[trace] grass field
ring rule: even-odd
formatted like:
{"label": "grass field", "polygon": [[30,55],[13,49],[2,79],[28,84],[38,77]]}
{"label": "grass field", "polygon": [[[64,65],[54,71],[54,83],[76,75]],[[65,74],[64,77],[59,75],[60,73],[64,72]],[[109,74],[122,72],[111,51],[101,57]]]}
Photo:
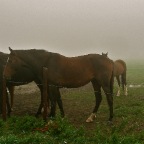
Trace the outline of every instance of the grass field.
{"label": "grass field", "polygon": [[[32,114],[31,116],[27,113],[20,115],[14,115],[5,122],[0,119],[0,144],[63,144],[144,144],[144,62],[134,61],[127,61],[127,76],[128,92],[128,96],[124,96],[123,94],[119,97],[115,96],[117,86],[116,81],[114,87],[114,117],[112,125],[107,124],[107,120],[109,115],[109,112],[107,104],[105,95],[103,93],[103,99],[100,107],[98,112],[96,120],[92,123],[85,123],[86,119],[92,111],[95,101],[94,95],[90,84],[84,87],[78,89],[62,90],[61,92],[66,116],[63,120],[59,115],[59,110],[57,110],[57,117],[53,120],[46,123],[43,122],[42,118],[35,118]],[[32,94],[37,95],[38,91]],[[20,103],[19,107],[22,105]]]}

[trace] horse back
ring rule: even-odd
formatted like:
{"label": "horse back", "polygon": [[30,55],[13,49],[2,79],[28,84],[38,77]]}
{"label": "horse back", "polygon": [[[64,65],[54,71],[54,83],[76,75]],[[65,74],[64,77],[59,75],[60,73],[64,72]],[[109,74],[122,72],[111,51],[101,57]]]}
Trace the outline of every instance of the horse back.
{"label": "horse back", "polygon": [[53,70],[57,72],[59,71],[66,72],[65,74],[66,76],[66,73],[72,73],[76,74],[80,73],[83,74],[88,73],[95,74],[95,72],[101,71],[101,72],[110,67],[112,68],[113,67],[113,63],[110,59],[100,56],[102,55],[96,54],[91,54],[75,57],[66,57],[58,54],[58,55],[53,56],[51,60],[49,59],[48,63],[48,67],[51,67],[51,70]]}
{"label": "horse back", "polygon": [[49,68],[48,70],[49,80],[52,81],[60,81],[57,83],[61,83],[62,86],[65,80],[66,81],[66,83],[74,84],[73,83],[77,82],[78,85],[82,85],[88,82],[92,79],[94,74],[93,72],[92,63],[90,61],[89,56],[85,55],[87,56],[70,57],[66,57],[62,55],[58,54],[53,54],[47,61],[47,67]]}
{"label": "horse back", "polygon": [[82,56],[74,57],[67,57],[57,54],[53,54],[53,55],[47,62],[47,67],[49,68],[48,73],[50,82],[51,81],[60,81],[57,83],[61,83],[63,86],[64,81],[66,81],[67,85],[71,84],[74,85],[74,83],[77,83],[76,87],[79,85],[83,85],[91,81],[92,79],[102,77],[102,75],[111,75],[111,72],[113,68],[113,66],[108,58],[103,57],[97,54],[90,54]]}
{"label": "horse back", "polygon": [[123,74],[125,71],[126,73],[126,63],[122,60],[116,60],[114,63],[114,74],[115,76]]}

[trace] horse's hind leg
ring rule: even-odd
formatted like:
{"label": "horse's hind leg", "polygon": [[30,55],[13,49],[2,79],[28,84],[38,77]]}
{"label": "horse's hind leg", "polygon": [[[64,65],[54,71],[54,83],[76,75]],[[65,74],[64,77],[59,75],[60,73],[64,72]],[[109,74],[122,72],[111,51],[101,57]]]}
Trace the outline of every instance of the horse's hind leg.
{"label": "horse's hind leg", "polygon": [[63,105],[60,92],[58,88],[56,99],[57,99],[57,103],[59,107],[62,118],[63,117],[65,116],[64,112]]}
{"label": "horse's hind leg", "polygon": [[100,105],[100,104],[102,100],[101,89],[100,85],[95,81],[97,80],[93,80],[92,83],[94,90],[96,100],[96,104],[94,108],[93,112],[88,118],[86,121],[87,122],[91,122],[96,118],[96,114]]}
{"label": "horse's hind leg", "polygon": [[56,106],[56,101],[58,105],[60,110],[61,115],[63,118],[65,114],[64,113],[63,104],[61,99],[61,95],[58,87],[52,86],[50,86],[50,95],[51,105],[51,109],[50,116],[54,116],[53,117],[55,116]]}
{"label": "horse's hind leg", "polygon": [[120,96],[120,80],[119,76],[116,76],[116,79],[118,83],[118,88],[117,95],[115,96]]}
{"label": "horse's hind leg", "polygon": [[126,97],[128,94],[127,86],[125,84],[124,87],[124,93]]}
{"label": "horse's hind leg", "polygon": [[37,82],[36,83],[37,85],[40,90],[41,98],[40,104],[36,114],[34,115],[37,117],[40,115],[43,107],[43,94],[42,85],[38,85],[40,84]]}
{"label": "horse's hind leg", "polygon": [[109,85],[104,85],[106,86],[102,86],[103,89],[106,95],[107,100],[109,108],[110,113],[109,120],[110,121],[112,121],[113,115],[113,92],[109,89]]}
{"label": "horse's hind leg", "polygon": [[127,86],[125,85],[127,85],[126,82],[126,70],[122,75],[122,82],[124,93],[125,96],[129,95],[128,94]]}

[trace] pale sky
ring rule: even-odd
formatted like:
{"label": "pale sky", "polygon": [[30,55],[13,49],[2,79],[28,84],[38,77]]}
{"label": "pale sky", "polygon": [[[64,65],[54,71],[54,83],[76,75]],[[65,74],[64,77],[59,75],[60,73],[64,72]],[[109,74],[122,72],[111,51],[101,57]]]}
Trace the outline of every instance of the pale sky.
{"label": "pale sky", "polygon": [[90,53],[97,53],[108,52],[110,57],[113,59],[124,59],[133,58],[142,59],[144,54],[144,0],[0,0],[0,51],[4,52],[9,53],[8,47],[10,46],[13,49],[44,49],[52,52],[56,52],[62,54],[66,56],[75,56],[82,55]]}

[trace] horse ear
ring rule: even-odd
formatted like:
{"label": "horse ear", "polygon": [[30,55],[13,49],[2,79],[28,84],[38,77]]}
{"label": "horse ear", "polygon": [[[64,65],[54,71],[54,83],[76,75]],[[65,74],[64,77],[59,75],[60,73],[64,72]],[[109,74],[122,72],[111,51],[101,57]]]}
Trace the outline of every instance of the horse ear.
{"label": "horse ear", "polygon": [[108,55],[108,52],[105,54]]}
{"label": "horse ear", "polygon": [[10,52],[14,51],[9,47]]}
{"label": "horse ear", "polygon": [[11,53],[11,54],[15,54],[15,53],[9,46],[9,49]]}

